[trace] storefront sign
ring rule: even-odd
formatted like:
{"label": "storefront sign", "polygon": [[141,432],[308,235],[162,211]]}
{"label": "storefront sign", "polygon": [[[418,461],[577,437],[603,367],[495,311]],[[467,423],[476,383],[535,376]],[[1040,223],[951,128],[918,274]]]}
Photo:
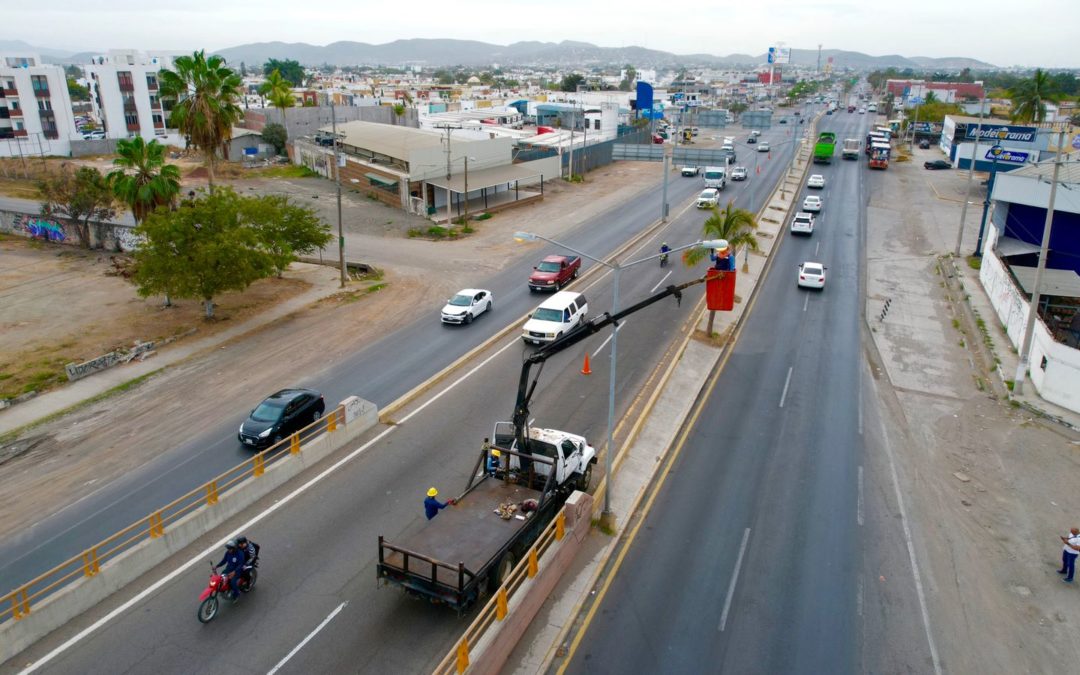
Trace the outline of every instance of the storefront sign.
{"label": "storefront sign", "polygon": [[998,146],[993,146],[985,155],[985,159],[990,160],[995,160],[1000,163],[1018,164],[1022,164],[1026,163],[1030,155],[1026,152],[1007,150]]}
{"label": "storefront sign", "polygon": [[978,139],[1002,142],[1012,142],[1033,143],[1037,136],[1037,127],[1002,125],[996,125],[984,124],[981,128],[975,123],[968,123],[966,136],[968,140]]}

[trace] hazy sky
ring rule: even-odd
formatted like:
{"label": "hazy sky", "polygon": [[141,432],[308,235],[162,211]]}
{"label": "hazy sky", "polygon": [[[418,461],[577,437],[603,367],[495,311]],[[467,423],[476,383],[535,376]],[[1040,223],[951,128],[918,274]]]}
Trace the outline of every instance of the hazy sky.
{"label": "hazy sky", "polygon": [[579,40],[610,47],[635,45],[680,53],[763,53],[771,43],[784,42],[790,47],[813,49],[820,43],[827,47],[883,55],[972,57],[1002,66],[1080,67],[1080,54],[1065,32],[1053,30],[1057,22],[1075,23],[1077,0],[790,0],[726,0],[695,9],[695,3],[668,4],[642,0],[603,2],[575,0],[415,0],[405,3],[364,0],[321,0],[312,4],[295,0],[190,0],[168,3],[139,0],[52,0],[36,3],[7,1],[0,39],[21,39],[37,46],[75,51],[120,48],[151,49],[216,49],[259,41],[305,42],[320,45],[342,40],[382,43],[401,38],[458,38],[505,44],[526,40],[552,41]]}

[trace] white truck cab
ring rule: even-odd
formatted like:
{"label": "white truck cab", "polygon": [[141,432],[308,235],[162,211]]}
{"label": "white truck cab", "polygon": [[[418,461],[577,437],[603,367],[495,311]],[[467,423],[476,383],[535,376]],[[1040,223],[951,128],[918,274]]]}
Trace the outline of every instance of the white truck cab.
{"label": "white truck cab", "polygon": [[[591,480],[592,468],[596,461],[596,452],[583,436],[559,430],[533,427],[528,428],[528,449],[518,449],[514,435],[513,423],[507,422],[496,422],[492,437],[495,446],[545,457],[553,462],[535,461],[531,468],[537,475],[548,476],[553,466],[555,471],[555,483],[559,486],[569,485],[579,490],[586,490]],[[516,455],[510,455],[509,464],[511,470],[524,470],[522,459]]]}

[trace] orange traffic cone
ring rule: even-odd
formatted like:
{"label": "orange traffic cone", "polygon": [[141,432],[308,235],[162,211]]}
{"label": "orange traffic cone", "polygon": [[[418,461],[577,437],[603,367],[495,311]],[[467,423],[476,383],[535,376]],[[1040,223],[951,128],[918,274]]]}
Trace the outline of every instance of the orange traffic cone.
{"label": "orange traffic cone", "polygon": [[584,375],[588,375],[592,374],[590,366],[589,356],[586,352],[584,359],[584,364],[581,373]]}
{"label": "orange traffic cone", "polygon": [[760,175],[761,171],[760,167],[756,167],[756,174],[759,175]]}

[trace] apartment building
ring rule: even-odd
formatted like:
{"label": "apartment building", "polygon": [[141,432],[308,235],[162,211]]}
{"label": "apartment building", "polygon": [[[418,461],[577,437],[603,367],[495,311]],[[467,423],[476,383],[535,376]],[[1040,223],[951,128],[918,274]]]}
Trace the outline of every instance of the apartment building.
{"label": "apartment building", "polygon": [[184,146],[184,137],[178,130],[167,127],[171,102],[161,98],[159,91],[159,71],[171,68],[173,60],[180,53],[145,53],[133,50],[111,50],[105,54],[93,57],[91,64],[84,67],[89,86],[94,115],[100,120],[109,139],[123,139],[141,135],[147,141],[156,140],[162,143]]}
{"label": "apartment building", "polygon": [[0,156],[7,157],[46,155],[69,155],[71,139],[79,137],[76,130],[64,71],[61,66],[43,64],[38,55],[0,54]]}

